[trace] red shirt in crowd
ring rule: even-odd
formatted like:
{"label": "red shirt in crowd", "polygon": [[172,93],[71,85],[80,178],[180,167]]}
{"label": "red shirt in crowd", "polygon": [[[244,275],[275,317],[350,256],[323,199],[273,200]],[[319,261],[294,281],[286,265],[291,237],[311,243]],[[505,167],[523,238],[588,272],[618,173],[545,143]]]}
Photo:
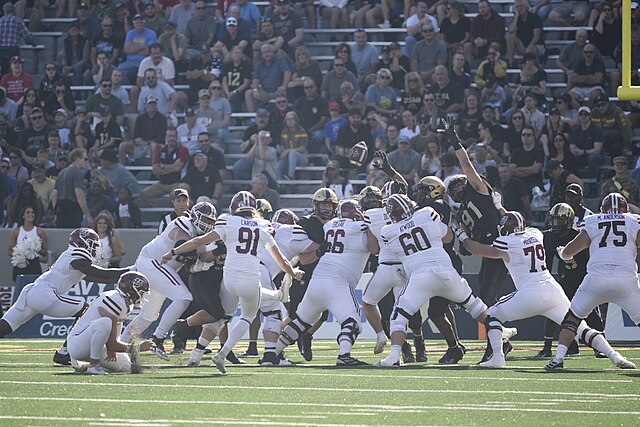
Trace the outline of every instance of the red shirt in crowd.
{"label": "red shirt in crowd", "polygon": [[14,76],[12,72],[5,74],[0,80],[0,87],[4,88],[8,99],[11,99],[16,102],[23,97],[24,90],[28,88],[33,88],[33,77],[27,72],[23,70],[18,76]]}

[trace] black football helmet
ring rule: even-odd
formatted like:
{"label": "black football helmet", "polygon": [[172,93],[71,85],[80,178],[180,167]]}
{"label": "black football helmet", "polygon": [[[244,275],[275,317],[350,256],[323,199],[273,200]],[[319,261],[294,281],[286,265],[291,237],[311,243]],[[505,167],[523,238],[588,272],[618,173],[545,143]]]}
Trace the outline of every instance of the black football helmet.
{"label": "black football helmet", "polygon": [[142,301],[143,295],[149,292],[149,281],[142,273],[131,271],[123,274],[120,278],[117,284],[117,290],[129,303],[137,307]]}
{"label": "black football helmet", "polygon": [[[315,215],[322,219],[326,221],[332,219],[336,214],[336,209],[338,205],[338,200],[337,196],[334,191],[328,188],[319,188],[313,195],[312,199],[313,211]],[[331,208],[321,208],[320,205],[322,204],[326,204],[328,203],[332,204]]]}
{"label": "black football helmet", "polygon": [[407,195],[407,187],[404,183],[397,181],[393,180],[385,183],[382,188],[381,191],[383,199],[388,199],[391,195],[396,194],[402,194]]}
{"label": "black football helmet", "polygon": [[563,233],[572,228],[574,221],[574,211],[571,206],[565,203],[558,203],[553,206],[549,212],[549,216],[548,221],[549,225],[554,232],[559,233]]}
{"label": "black football helmet", "polygon": [[273,209],[269,201],[265,199],[256,199],[256,210],[261,214],[262,218],[266,219],[267,220],[271,220],[273,213]]}
{"label": "black football helmet", "polygon": [[191,221],[200,235],[205,234],[214,229],[217,213],[215,206],[209,202],[199,202],[193,206],[190,212]]}
{"label": "black football helmet", "polygon": [[406,195],[402,194],[394,194],[389,197],[386,201],[386,206],[385,206],[387,214],[393,222],[398,222],[410,218],[414,214],[415,210],[415,205],[413,201],[409,199]]}
{"label": "black football helmet", "polygon": [[519,212],[513,211],[509,211],[502,216],[498,225],[498,231],[501,236],[506,236],[512,234],[516,234],[525,232],[526,226],[526,222],[523,216]]}
{"label": "black football helmet", "polygon": [[342,219],[351,219],[355,221],[364,221],[364,216],[359,204],[354,200],[347,199],[340,201],[337,209],[338,217]]}
{"label": "black football helmet", "polygon": [[366,186],[359,194],[359,203],[361,207],[364,211],[374,208],[380,208],[383,206],[382,201],[382,195],[381,190],[374,186]]}
{"label": "black football helmet", "polygon": [[92,258],[96,259],[98,255],[101,246],[100,239],[99,235],[92,229],[83,227],[75,229],[70,235],[69,240],[69,246],[85,249],[88,251]]}
{"label": "black football helmet", "polygon": [[600,209],[602,213],[619,214],[623,214],[628,212],[628,204],[626,198],[622,194],[613,192],[609,194],[602,200]]}
{"label": "black football helmet", "polygon": [[231,215],[244,212],[252,212],[256,211],[257,205],[256,199],[250,192],[246,191],[240,191],[233,196],[230,203],[229,210]]}
{"label": "black football helmet", "polygon": [[445,188],[444,184],[442,180],[435,176],[426,176],[420,180],[416,186],[415,193],[415,199],[419,202],[426,200],[438,200],[443,198],[445,192]]}
{"label": "black football helmet", "polygon": [[289,225],[296,225],[299,219],[297,215],[292,211],[288,209],[280,209],[273,214],[272,221],[274,223]]}
{"label": "black football helmet", "polygon": [[452,200],[456,202],[461,203],[464,199],[464,190],[468,183],[466,175],[459,174],[453,176],[450,180],[447,187],[447,191]]}

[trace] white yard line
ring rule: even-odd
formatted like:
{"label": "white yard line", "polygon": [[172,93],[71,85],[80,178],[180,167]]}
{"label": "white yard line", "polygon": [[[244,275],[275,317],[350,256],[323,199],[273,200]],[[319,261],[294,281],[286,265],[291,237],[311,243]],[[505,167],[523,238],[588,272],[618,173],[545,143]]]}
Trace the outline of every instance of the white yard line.
{"label": "white yard line", "polygon": [[[27,385],[37,386],[48,385],[68,385],[124,388],[128,387],[139,388],[169,388],[182,389],[186,388],[212,390],[228,389],[241,390],[264,390],[297,391],[332,391],[355,393],[438,393],[442,393],[442,389],[417,389],[413,390],[403,389],[366,389],[315,387],[271,387],[267,386],[223,385],[174,384],[131,384],[64,381],[0,381],[0,384]],[[576,392],[561,392],[514,390],[486,390],[447,390],[447,393],[462,394],[510,394],[556,396],[576,396]],[[578,397],[597,397],[611,399],[640,399],[640,394],[617,394],[580,392]],[[66,400],[68,398],[56,398],[50,397],[44,398],[34,397],[29,399],[47,399],[51,400],[60,399]],[[274,402],[269,405],[285,405],[287,402]],[[13,399],[6,397],[0,397],[0,399]],[[123,399],[118,399],[114,402],[121,402]],[[176,402],[173,400],[168,400],[167,403]],[[250,404],[260,404],[257,402],[250,402]],[[379,407],[379,405],[372,405],[372,407]],[[89,401],[93,399],[83,399]],[[14,398],[18,400],[23,398]],[[640,412],[632,412],[639,414]]]}

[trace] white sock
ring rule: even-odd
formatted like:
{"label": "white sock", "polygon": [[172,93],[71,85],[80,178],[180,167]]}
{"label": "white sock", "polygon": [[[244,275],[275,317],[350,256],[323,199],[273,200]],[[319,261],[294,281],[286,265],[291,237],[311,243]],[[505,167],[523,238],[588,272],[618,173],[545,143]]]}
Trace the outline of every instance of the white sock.
{"label": "white sock", "polygon": [[344,339],[339,341],[339,354],[341,355],[350,353],[351,347],[352,349],[352,344],[350,340],[346,339]]}
{"label": "white sock", "polygon": [[163,314],[161,318],[157,328],[153,334],[158,338],[163,339],[166,337],[167,333],[173,326],[189,305],[191,301],[185,300],[174,300],[166,309]]}
{"label": "white sock", "polygon": [[402,348],[402,345],[398,345],[392,344],[390,347],[390,352],[389,357],[393,358],[395,360],[399,360]]}
{"label": "white sock", "polygon": [[562,344],[558,344],[557,346],[556,353],[555,357],[553,358],[560,361],[563,360],[568,350],[568,348],[567,346]]}
{"label": "white sock", "polygon": [[384,331],[380,331],[382,332],[378,332],[377,337],[378,340],[384,340],[386,339],[386,335]]}
{"label": "white sock", "polygon": [[250,326],[251,322],[241,317],[236,323],[229,331],[228,339],[220,351],[225,358],[228,354],[248,330]]}
{"label": "white sock", "polygon": [[487,333],[492,350],[494,355],[504,357],[502,345],[502,331],[497,329],[489,329]]}
{"label": "white sock", "polygon": [[273,352],[275,353],[277,344],[277,342],[273,341],[266,341],[265,339],[264,344],[264,353]]}
{"label": "white sock", "polygon": [[602,353],[611,359],[612,355],[614,355],[615,351],[608,342],[601,334],[597,334],[593,339],[592,344],[592,348]]}

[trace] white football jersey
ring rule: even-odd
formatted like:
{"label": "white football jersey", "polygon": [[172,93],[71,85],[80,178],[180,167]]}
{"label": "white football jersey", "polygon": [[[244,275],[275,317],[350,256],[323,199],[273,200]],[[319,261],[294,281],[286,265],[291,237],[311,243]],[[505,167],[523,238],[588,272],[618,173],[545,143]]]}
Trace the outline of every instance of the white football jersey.
{"label": "white football jersey", "polygon": [[[274,239],[278,247],[285,258],[289,260],[305,250],[314,243],[308,236],[305,230],[298,225],[294,225],[274,223],[272,225],[275,232]],[[265,251],[262,255],[261,260],[267,268],[272,278],[276,276],[281,271],[279,266],[269,252]]]}
{"label": "white football jersey", "polygon": [[386,225],[382,230],[382,238],[391,249],[394,254],[400,259],[408,276],[419,270],[421,266],[431,267],[435,264],[446,266],[451,266],[451,261],[443,246],[442,238],[446,235],[448,227],[442,222],[438,213],[430,207],[426,207],[417,211],[409,218],[399,222]]}
{"label": "white football jersey", "polygon": [[[161,261],[163,255],[170,251],[174,248],[178,240],[170,238],[170,234],[177,228],[187,233],[190,238],[196,237],[198,233],[195,227],[189,218],[181,216],[170,222],[161,234],[157,235],[154,239],[143,247],[140,252],[140,257],[148,258],[157,261]],[[167,263],[176,270],[180,269],[181,264],[174,259]]]}
{"label": "white football jersey", "polygon": [[103,308],[109,315],[113,316],[119,320],[122,320],[126,318],[130,311],[130,307],[126,303],[125,298],[116,290],[112,290],[101,293],[96,299],[94,299],[91,303],[83,315],[78,320],[72,329],[71,334],[78,335],[88,327],[92,321],[99,319],[103,317],[99,312],[99,308]]}
{"label": "white football jersey", "polygon": [[535,228],[528,227],[523,233],[513,234],[498,237],[493,243],[493,246],[508,253],[509,257],[509,262],[504,262],[514,282],[516,289],[529,285],[533,285],[539,283],[554,280],[545,263],[545,249],[543,245],[543,235],[541,231]]}
{"label": "white football jersey", "polygon": [[389,247],[383,240],[381,235],[383,226],[391,223],[385,208],[373,208],[365,211],[365,220],[369,222],[369,228],[378,241],[380,248],[378,258],[378,263],[387,262],[387,263],[394,262],[400,262],[399,258],[393,253]]}
{"label": "white football jersey", "polygon": [[61,294],[65,294],[81,280],[85,277],[85,274],[75,269],[71,266],[71,262],[75,260],[86,260],[91,262],[92,264],[96,262],[87,249],[69,246],[58,258],[48,271],[38,277],[34,283],[40,286],[47,286],[58,291]]}
{"label": "white football jersey", "polygon": [[314,275],[327,275],[347,279],[352,288],[356,286],[362,274],[370,253],[369,254],[367,235],[367,227],[365,221],[356,221],[349,219],[344,219],[334,218],[324,225],[325,240],[327,243],[327,251],[320,259],[318,264],[314,271]]}
{"label": "white football jersey", "polygon": [[224,271],[230,270],[255,274],[259,272],[260,261],[264,250],[267,245],[276,245],[275,241],[271,233],[272,229],[270,221],[260,218],[247,218],[231,215],[218,220],[215,225],[214,230],[226,244],[227,250]]}
{"label": "white football jersey", "polygon": [[584,219],[585,224],[583,229],[588,235],[590,239],[590,255],[587,267],[587,272],[596,274],[620,276],[633,275],[637,274],[636,258],[637,254],[636,237],[640,228],[639,217],[631,214],[608,214],[601,213],[589,216]]}

